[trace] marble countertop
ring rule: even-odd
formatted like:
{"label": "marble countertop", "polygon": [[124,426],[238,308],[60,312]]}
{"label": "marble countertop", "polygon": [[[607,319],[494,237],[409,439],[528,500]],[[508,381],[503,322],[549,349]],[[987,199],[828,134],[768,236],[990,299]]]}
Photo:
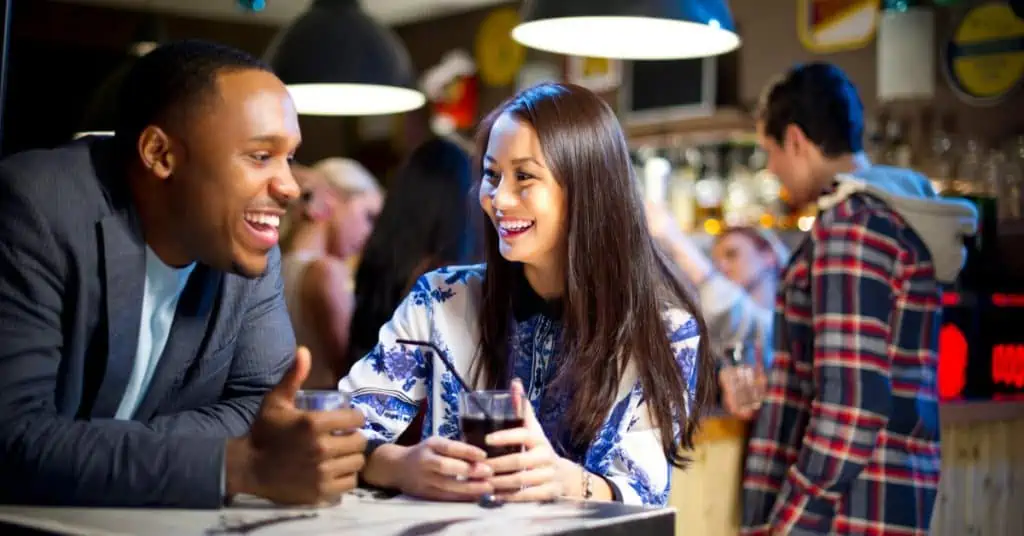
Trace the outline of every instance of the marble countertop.
{"label": "marble countertop", "polygon": [[0,534],[5,524],[59,534],[99,536],[150,535],[165,534],[206,536],[256,533],[260,536],[312,536],[320,534],[338,536],[365,534],[401,536],[483,534],[490,536],[526,536],[585,532],[599,534],[612,527],[621,532],[625,525],[636,525],[637,534],[663,533],[662,527],[674,527],[675,510],[671,508],[654,509],[611,503],[563,501],[544,504],[509,504],[496,508],[484,508],[472,503],[443,503],[419,500],[403,496],[385,499],[358,490],[345,496],[339,505],[320,508],[279,508],[257,498],[236,500],[232,507],[216,510],[63,508],[40,507],[0,506]]}

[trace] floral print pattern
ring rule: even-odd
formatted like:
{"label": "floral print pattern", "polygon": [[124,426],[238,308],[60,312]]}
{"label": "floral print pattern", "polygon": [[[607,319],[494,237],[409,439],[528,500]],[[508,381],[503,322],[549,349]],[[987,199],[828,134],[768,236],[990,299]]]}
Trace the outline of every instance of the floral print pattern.
{"label": "floral print pattern", "polygon": [[[420,277],[389,323],[382,328],[379,344],[339,383],[339,389],[352,395],[353,404],[368,416],[363,432],[371,439],[394,441],[415,417],[421,401],[426,400],[427,413],[423,428],[424,438],[435,434],[459,440],[458,397],[462,387],[430,348],[402,346],[395,339],[430,341],[446,354],[462,378],[469,380],[478,342],[476,319],[481,300],[484,265],[443,268]],[[627,504],[664,505],[668,497],[671,468],[661,447],[660,432],[649,420],[641,386],[630,366],[616,401],[597,437],[586,447],[574,447],[563,419],[571,394],[552,387],[562,335],[561,321],[542,312],[512,322],[508,341],[512,372],[520,378],[541,425],[559,454],[606,478]],[[696,386],[696,358],[699,339],[696,323],[689,313],[671,308],[664,314],[667,336],[692,397]]]}

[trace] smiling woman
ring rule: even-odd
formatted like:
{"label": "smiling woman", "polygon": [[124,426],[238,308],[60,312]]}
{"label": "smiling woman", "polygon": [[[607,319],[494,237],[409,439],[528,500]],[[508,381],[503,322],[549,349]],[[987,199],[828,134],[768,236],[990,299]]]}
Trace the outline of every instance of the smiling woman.
{"label": "smiling woman", "polygon": [[[338,384],[368,416],[365,431],[372,444],[363,478],[369,483],[435,499],[466,500],[492,493],[506,500],[543,500],[563,496],[661,506],[668,498],[670,465],[682,466],[710,391],[712,367],[706,343],[706,328],[694,302],[650,238],[622,131],[611,109],[595,94],[576,85],[546,84],[527,89],[492,112],[478,130],[479,203],[486,218],[487,265],[444,268],[423,276],[380,333],[379,344]],[[446,353],[460,377],[469,378],[474,389],[511,389],[529,399],[522,426],[489,434],[487,447],[517,447],[514,453],[487,459],[486,451],[463,442],[458,415],[459,381],[428,352],[403,346],[398,340],[430,341]],[[422,442],[412,448],[390,444],[404,431],[425,399],[426,411]]]}
{"label": "smiling woman", "polygon": [[480,186],[480,203],[499,236],[499,249],[503,259],[524,264],[524,271],[534,289],[544,298],[557,298],[562,292],[566,242],[567,237],[565,195],[562,184],[554,177],[545,160],[538,136],[532,127],[508,114],[502,114],[492,123],[488,151],[484,156],[483,179]]}

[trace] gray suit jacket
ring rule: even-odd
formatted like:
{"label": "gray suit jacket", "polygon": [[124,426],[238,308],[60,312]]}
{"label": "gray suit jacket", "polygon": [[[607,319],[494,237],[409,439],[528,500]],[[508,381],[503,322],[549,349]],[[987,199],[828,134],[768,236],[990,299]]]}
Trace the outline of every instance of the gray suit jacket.
{"label": "gray suit jacket", "polygon": [[151,383],[132,421],[113,420],[134,364],[145,276],[145,246],[123,172],[114,164],[109,139],[88,138],[64,147],[20,153],[0,162],[0,503],[61,504],[65,505],[219,507],[226,438],[244,434],[253,421],[263,395],[279,380],[294,359],[294,337],[281,292],[280,253],[274,249],[266,275],[252,280],[197,265],[179,301],[170,335]]}

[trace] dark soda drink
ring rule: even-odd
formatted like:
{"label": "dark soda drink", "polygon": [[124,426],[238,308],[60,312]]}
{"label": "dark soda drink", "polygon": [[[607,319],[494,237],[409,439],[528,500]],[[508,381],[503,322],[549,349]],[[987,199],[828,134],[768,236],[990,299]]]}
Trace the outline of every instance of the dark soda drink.
{"label": "dark soda drink", "polygon": [[489,458],[493,458],[520,452],[521,446],[496,447],[487,445],[485,439],[487,435],[497,431],[522,427],[524,423],[523,418],[504,418],[498,417],[490,419],[476,416],[462,416],[460,420],[464,442],[484,450]]}

